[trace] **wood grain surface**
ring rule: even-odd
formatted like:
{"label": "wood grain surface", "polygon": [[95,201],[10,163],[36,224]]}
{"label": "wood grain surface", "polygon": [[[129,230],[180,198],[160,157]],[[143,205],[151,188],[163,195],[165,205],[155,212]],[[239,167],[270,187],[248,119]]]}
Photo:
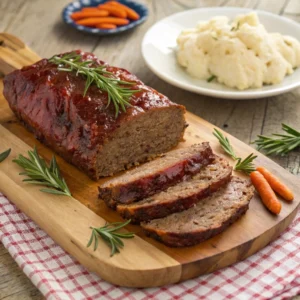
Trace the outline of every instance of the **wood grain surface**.
{"label": "wood grain surface", "polygon": [[[1,164],[0,173],[0,190],[41,228],[45,231],[64,249],[90,270],[96,273],[104,279],[116,285],[134,287],[154,287],[179,282],[196,276],[214,271],[244,259],[262,248],[281,234],[291,222],[295,216],[300,203],[300,195],[298,191],[300,184],[300,179],[290,173],[271,160],[257,152],[256,164],[264,166],[275,174],[291,188],[295,195],[295,199],[290,203],[283,201],[280,216],[273,216],[262,204],[259,197],[256,193],[250,203],[250,208],[246,215],[228,228],[225,232],[194,247],[176,248],[170,248],[150,238],[146,237],[140,226],[131,225],[126,228],[135,233],[137,237],[126,241],[126,245],[120,254],[110,258],[108,248],[102,240],[99,241],[99,248],[96,252],[86,246],[90,233],[90,226],[95,227],[103,226],[106,221],[112,222],[121,221],[120,216],[114,211],[106,207],[103,201],[98,200],[98,185],[104,183],[108,178],[94,182],[73,166],[58,157],[58,162],[63,175],[74,197],[57,196],[41,193],[38,186],[28,185],[18,173],[22,170],[11,161],[16,158],[19,153],[24,154],[35,146],[45,159],[50,160],[53,154],[51,150],[37,141],[32,134],[28,131],[18,122],[9,108],[3,96],[0,96],[0,153],[11,147],[13,153]],[[189,126],[179,147],[186,147],[193,144],[205,141],[209,141],[215,153],[222,156],[224,154],[217,140],[212,135],[214,125],[188,112],[186,117]],[[229,137],[238,156],[245,157],[255,150],[244,143],[233,137]],[[26,53],[26,49],[22,49],[26,55],[28,62],[32,63],[30,52]],[[6,49],[8,53],[14,52],[9,56],[13,57],[19,50]],[[10,59],[7,66],[12,68]],[[240,172],[235,175],[244,177]]]}
{"label": "wood grain surface", "polygon": [[[253,101],[233,102],[224,100],[205,97],[180,90],[165,83],[152,74],[146,67],[142,59],[139,48],[141,40],[146,30],[155,22],[163,17],[185,9],[204,6],[217,6],[222,5],[250,7],[269,11],[286,16],[295,20],[299,21],[300,6],[298,1],[267,0],[257,1],[235,1],[213,0],[193,1],[187,0],[143,1],[150,7],[150,15],[147,22],[135,30],[118,36],[102,38],[84,35],[65,26],[60,19],[60,12],[68,1],[62,0],[43,1],[4,0],[0,2],[0,31],[7,31],[20,37],[32,48],[42,56],[48,57],[56,53],[72,49],[79,48],[88,51],[92,51],[97,55],[113,64],[127,68],[138,75],[143,81],[169,96],[172,100],[183,104],[191,111],[212,123],[224,129],[246,143],[250,143],[259,133],[268,134],[280,130],[282,121],[296,127],[300,128],[300,118],[299,89],[281,96]],[[22,299],[37,299],[41,297],[37,291],[16,266],[3,246],[0,250],[0,299],[18,299],[22,294]],[[299,174],[299,164],[300,160],[299,151],[295,151],[284,157],[272,158],[285,168],[295,174]],[[134,46],[137,51],[132,51]]]}

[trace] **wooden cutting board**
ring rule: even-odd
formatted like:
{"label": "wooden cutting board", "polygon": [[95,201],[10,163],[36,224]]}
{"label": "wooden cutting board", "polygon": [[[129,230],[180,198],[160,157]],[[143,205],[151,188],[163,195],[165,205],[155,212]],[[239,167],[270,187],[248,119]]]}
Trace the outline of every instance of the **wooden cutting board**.
{"label": "wooden cutting board", "polygon": [[[100,240],[98,249],[94,251],[86,246],[91,233],[90,226],[103,226],[106,221],[110,222],[122,220],[117,213],[109,209],[101,202],[97,200],[97,186],[105,181],[94,182],[81,172],[58,157],[58,161],[73,197],[56,196],[40,192],[38,187],[29,185],[22,182],[22,177],[17,174],[22,170],[12,160],[20,153],[24,155],[36,145],[40,154],[49,161],[52,156],[53,151],[39,143],[16,119],[10,110],[2,94],[3,85],[0,81],[0,153],[11,147],[12,152],[8,159],[0,164],[0,191],[6,195],[12,202],[42,228],[62,247],[90,270],[95,272],[104,279],[116,285],[132,287],[153,287],[182,281],[214,271],[242,260],[260,250],[280,235],[292,221],[296,215],[300,200],[299,190],[300,180],[254,149],[231,136],[227,135],[238,155],[244,157],[254,151],[258,156],[256,164],[264,166],[277,175],[292,189],[295,195],[295,199],[291,204],[282,200],[283,207],[279,216],[275,216],[268,212],[262,204],[259,196],[255,195],[251,202],[249,212],[223,233],[196,246],[183,248],[171,248],[145,236],[140,227],[128,224],[127,229],[136,233],[136,238],[125,241],[125,246],[120,254],[110,257],[110,249]],[[0,34],[0,67],[0,71],[5,74],[16,68],[31,64],[40,59],[34,52],[29,49],[18,39],[8,34]],[[177,147],[183,147],[204,141],[209,141],[214,151],[222,156],[225,156],[211,132],[215,126],[190,113],[186,113],[189,126],[185,134],[185,140]]]}

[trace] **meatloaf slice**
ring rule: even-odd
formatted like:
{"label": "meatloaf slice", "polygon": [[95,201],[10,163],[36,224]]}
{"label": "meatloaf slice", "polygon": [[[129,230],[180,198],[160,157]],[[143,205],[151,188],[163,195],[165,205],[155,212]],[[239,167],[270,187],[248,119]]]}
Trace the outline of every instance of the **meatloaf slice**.
{"label": "meatloaf slice", "polygon": [[189,180],[178,184],[169,188],[165,191],[156,194],[141,201],[127,205],[117,205],[117,211],[124,217],[131,220],[136,223],[153,219],[162,218],[172,213],[179,212],[185,210],[225,185],[230,181],[232,172],[232,167],[229,166],[228,162],[224,159],[217,157],[215,161],[202,169],[201,169],[199,173]]}
{"label": "meatloaf slice", "polygon": [[137,201],[166,189],[170,186],[174,185],[179,182],[187,179],[198,172],[202,167],[207,165],[215,159],[211,148],[207,142],[201,144],[197,144],[187,148],[183,148],[171,151],[159,158],[129,171],[118,177],[111,179],[99,187],[99,198],[104,200],[110,207],[115,207],[116,203],[130,203]]}
{"label": "meatloaf slice", "polygon": [[15,71],[7,75],[4,80],[4,95],[16,116],[23,122],[25,126],[35,134],[36,138],[50,147],[66,160],[85,172],[94,179],[112,174],[148,160],[175,147],[182,139],[186,124],[184,116],[185,108],[170,101],[166,96],[147,86],[134,75],[124,69],[111,66],[99,60],[92,54],[77,50],[76,53],[81,56],[82,61],[93,60],[92,67],[105,66],[106,71],[111,72],[116,79],[134,83],[129,87],[138,91],[129,98],[130,105],[125,112],[121,112],[116,119],[116,112],[113,104],[108,105],[108,94],[93,83],[83,96],[87,78],[75,71],[70,72],[58,70],[58,66],[47,59],[42,60],[34,64]]}
{"label": "meatloaf slice", "polygon": [[248,209],[250,200],[254,193],[254,189],[250,182],[241,178],[233,177],[232,181],[225,187],[221,189],[211,196],[199,202],[193,207],[185,211],[170,215],[164,218],[153,220],[148,223],[141,224],[147,235],[151,236],[165,244],[172,247],[181,247],[194,245],[210,238],[224,231],[230,225],[243,215]]}

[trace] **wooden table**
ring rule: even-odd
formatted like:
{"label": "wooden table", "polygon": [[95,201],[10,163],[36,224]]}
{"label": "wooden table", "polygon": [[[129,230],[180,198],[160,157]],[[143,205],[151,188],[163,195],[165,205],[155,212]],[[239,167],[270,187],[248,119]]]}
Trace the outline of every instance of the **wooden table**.
{"label": "wooden table", "polygon": [[[300,89],[277,97],[247,101],[230,101],[211,98],[187,92],[169,85],[158,78],[146,67],[141,55],[140,48],[141,41],[146,31],[151,25],[164,17],[183,10],[196,7],[221,6],[235,6],[253,8],[267,11],[300,21],[300,0],[294,0],[163,0],[138,0],[146,3],[151,11],[146,23],[134,30],[117,36],[105,37],[88,36],[74,30],[63,23],[61,19],[61,12],[63,8],[70,0],[33,0],[0,0],[0,32],[5,31],[18,36],[42,57],[49,57],[54,54],[75,49],[93,52],[100,58],[114,65],[126,68],[137,75],[147,84],[165,94],[174,101],[185,105],[187,109],[214,124],[224,129],[244,142],[249,143],[255,139],[258,134],[269,134],[280,131],[282,121],[283,122],[300,129]],[[0,243],[0,299],[43,299],[42,295],[30,282],[12,259],[5,248]],[[300,173],[300,150],[291,152],[288,156],[274,158],[278,163],[295,174]]]}

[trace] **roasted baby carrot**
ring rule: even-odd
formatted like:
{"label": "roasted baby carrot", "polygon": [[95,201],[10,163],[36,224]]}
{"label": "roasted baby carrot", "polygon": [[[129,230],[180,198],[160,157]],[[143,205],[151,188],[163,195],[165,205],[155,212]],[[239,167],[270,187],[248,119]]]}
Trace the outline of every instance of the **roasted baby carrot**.
{"label": "roasted baby carrot", "polygon": [[71,15],[72,19],[74,20],[78,20],[87,18],[96,17],[107,17],[109,14],[109,12],[104,10],[98,10],[96,11],[88,11],[76,12]]}
{"label": "roasted baby carrot", "polygon": [[252,182],[254,186],[258,192],[264,204],[271,212],[275,214],[279,214],[281,210],[281,203],[280,203],[271,187],[267,181],[261,173],[257,171],[253,171],[255,172],[251,172],[250,177]]}
{"label": "roasted baby carrot", "polygon": [[97,28],[104,29],[115,29],[117,26],[115,24],[103,23],[101,24],[96,25]]}
{"label": "roasted baby carrot", "polygon": [[77,24],[87,26],[96,26],[96,25],[105,23],[117,25],[125,25],[129,23],[129,20],[120,18],[108,17],[100,17],[98,18],[89,18],[81,19],[77,21],[76,20]]}
{"label": "roasted baby carrot", "polygon": [[99,8],[97,7],[86,7],[82,9],[81,12],[92,11],[99,11]]}
{"label": "roasted baby carrot", "polygon": [[122,8],[126,11],[127,15],[128,18],[134,20],[136,20],[140,18],[139,14],[132,9],[127,6],[120,3],[116,1],[108,1],[110,2],[106,2],[106,4],[109,3],[111,5]]}
{"label": "roasted baby carrot", "polygon": [[100,4],[98,7],[98,9],[106,10],[108,11],[110,15],[117,17],[123,18],[127,18],[127,13],[124,9],[117,6],[109,5],[109,2],[108,2],[104,4]]}
{"label": "roasted baby carrot", "polygon": [[292,201],[294,198],[294,196],[291,190],[274,175],[264,167],[257,167],[256,170],[262,174],[269,184],[273,190],[277,193],[283,198],[288,201]]}

